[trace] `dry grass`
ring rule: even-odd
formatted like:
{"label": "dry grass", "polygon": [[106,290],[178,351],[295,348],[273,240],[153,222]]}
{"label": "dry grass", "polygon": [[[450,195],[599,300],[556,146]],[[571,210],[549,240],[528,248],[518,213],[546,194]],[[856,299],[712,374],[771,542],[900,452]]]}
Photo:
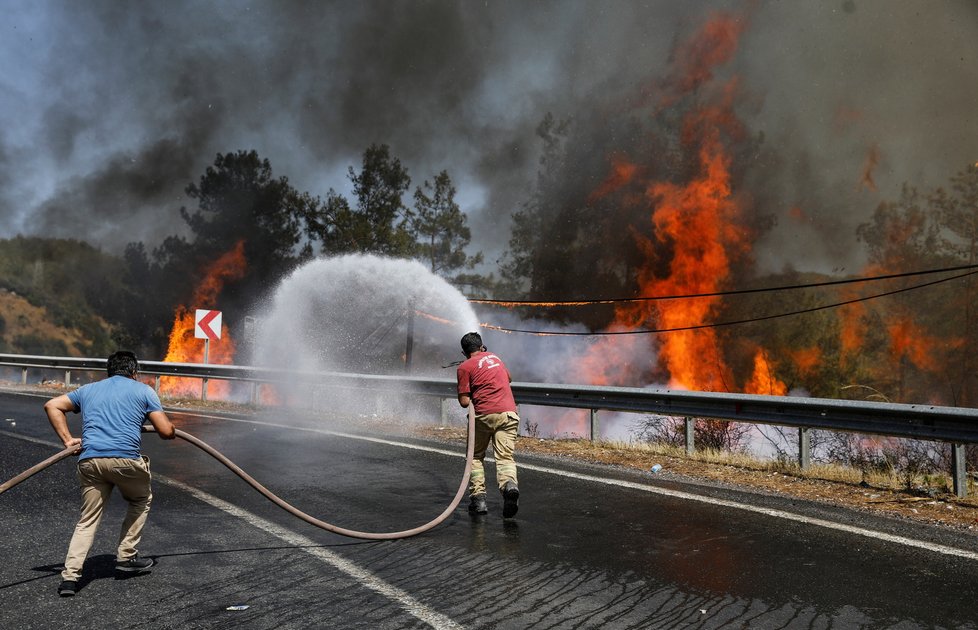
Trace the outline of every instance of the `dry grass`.
{"label": "dry grass", "polygon": [[[654,444],[615,442],[593,442],[583,439],[557,440],[521,437],[517,446],[517,459],[521,451],[591,463],[623,467],[648,473],[655,463],[663,467],[655,477],[680,481],[716,483],[731,487],[786,496],[945,526],[978,534],[978,498],[973,494],[977,489],[972,487],[968,498],[958,498],[950,490],[950,478],[941,475],[921,480],[929,485],[909,492],[898,475],[873,472],[865,474],[857,469],[843,466],[818,464],[803,470],[795,463],[761,459],[743,454],[700,449],[688,457],[684,448]],[[416,427],[410,430],[414,434],[459,444],[464,443],[464,427]]]}
{"label": "dry grass", "polygon": [[[611,441],[590,445],[597,449],[610,449],[623,452],[633,451],[638,454],[646,453],[650,456],[660,456],[672,459],[689,459],[696,462],[763,472],[777,473],[795,476],[802,479],[813,479],[853,485],[865,485],[893,490],[906,489],[904,479],[894,472],[887,472],[874,470],[864,471],[853,467],[836,464],[814,463],[803,470],[797,463],[776,459],[762,459],[750,454],[709,449],[696,450],[691,456],[686,454],[685,448],[659,444],[646,444],[630,442]],[[935,475],[920,478],[923,486],[939,489],[944,492],[950,492],[952,481],[948,475]]]}

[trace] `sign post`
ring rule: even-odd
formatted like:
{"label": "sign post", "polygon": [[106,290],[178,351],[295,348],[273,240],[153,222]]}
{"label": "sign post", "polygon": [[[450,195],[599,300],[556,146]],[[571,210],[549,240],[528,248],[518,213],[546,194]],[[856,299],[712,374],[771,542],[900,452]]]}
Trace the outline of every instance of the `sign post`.
{"label": "sign post", "polygon": [[[203,363],[208,365],[209,355],[209,345],[210,341],[220,339],[221,335],[222,317],[221,311],[202,309],[196,309],[195,316],[195,338],[200,338],[204,339],[204,354]],[[208,380],[206,377],[202,379],[202,400],[207,401],[207,386]]]}

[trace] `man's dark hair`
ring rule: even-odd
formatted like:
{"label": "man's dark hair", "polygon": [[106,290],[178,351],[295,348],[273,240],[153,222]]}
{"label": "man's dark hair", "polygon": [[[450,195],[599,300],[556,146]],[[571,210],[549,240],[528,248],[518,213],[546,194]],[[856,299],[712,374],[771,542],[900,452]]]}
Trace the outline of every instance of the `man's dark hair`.
{"label": "man's dark hair", "polygon": [[109,377],[119,375],[130,377],[134,376],[138,370],[138,362],[135,353],[130,351],[116,351],[108,357],[107,364],[107,372]]}
{"label": "man's dark hair", "polygon": [[481,350],[483,346],[483,341],[480,334],[476,332],[470,332],[461,337],[461,347],[463,352],[468,355]]}

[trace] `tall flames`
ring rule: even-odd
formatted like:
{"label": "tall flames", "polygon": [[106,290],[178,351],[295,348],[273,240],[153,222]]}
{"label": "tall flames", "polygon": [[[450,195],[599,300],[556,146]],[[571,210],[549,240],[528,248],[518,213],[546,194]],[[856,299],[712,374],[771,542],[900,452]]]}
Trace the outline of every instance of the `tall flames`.
{"label": "tall flames", "polygon": [[[669,387],[707,391],[726,391],[735,386],[720,354],[716,330],[708,327],[714,320],[721,299],[715,295],[729,278],[732,260],[749,251],[751,234],[744,226],[741,206],[731,186],[731,157],[724,144],[725,138],[739,139],[744,133],[733,107],[738,88],[736,77],[723,83],[710,103],[694,105],[683,117],[680,139],[685,149],[695,157],[693,175],[683,182],[659,181],[640,182],[635,179],[648,170],[616,155],[611,174],[591,197],[608,195],[626,185],[640,184],[652,216],[653,238],[636,237],[648,263],[637,273],[640,295],[648,297],[702,295],[706,297],[629,303],[616,309],[612,331],[629,331],[644,328],[673,331],[657,336],[657,348],[647,347],[649,359],[657,354],[657,367],[647,362],[624,361],[618,354],[620,345],[607,340],[594,345],[583,363],[592,383],[640,384],[658,367],[668,372]],[[667,106],[703,87],[715,77],[715,67],[732,59],[744,23],[734,15],[719,14],[712,17],[694,37],[679,47],[676,61],[677,75],[665,80],[660,106]],[[752,378],[741,386],[748,392],[782,394],[788,389],[774,377],[772,361],[763,349],[757,349]],[[669,255],[668,275],[661,274],[661,258]],[[635,366],[628,374],[622,374],[625,365]]]}
{"label": "tall flames", "polygon": [[[786,395],[789,389],[778,373],[800,388],[810,383],[826,394],[831,387],[878,385],[899,400],[922,395],[933,401],[950,397],[955,404],[977,398],[967,340],[933,336],[935,313],[922,312],[908,296],[870,304],[864,300],[913,288],[911,279],[890,279],[886,285],[853,284],[833,294],[840,306],[832,319],[813,319],[813,329],[784,327],[785,337],[758,342],[756,334],[737,337],[720,334],[714,324],[739,306],[722,298],[723,291],[734,287],[744,263],[749,263],[757,222],[748,191],[739,189],[740,173],[750,166],[734,162],[744,147],[750,147],[744,125],[734,112],[741,92],[737,77],[722,68],[735,56],[745,20],[732,14],[714,14],[696,33],[675,48],[670,74],[654,85],[651,99],[642,100],[656,124],[649,129],[670,128],[672,120],[680,120],[677,138],[652,145],[668,148],[640,161],[615,148],[610,151],[607,176],[589,193],[588,204],[609,200],[630,212],[638,207],[650,222],[631,230],[642,260],[633,273],[638,295],[649,300],[617,303],[608,333],[634,333],[647,330],[658,333],[600,339],[578,363],[578,378],[595,384],[636,385],[667,382],[670,388]],[[908,270],[916,255],[931,251],[929,214],[919,208],[915,190],[899,203],[881,205],[867,229],[871,263],[860,275],[882,276]],[[877,173],[884,156],[878,144],[872,142],[856,178],[864,194],[878,193]],[[861,110],[839,107],[834,130],[843,134],[864,118]],[[948,393],[938,393],[925,380],[946,387],[938,378],[950,373],[949,358],[955,357],[959,377]],[[815,217],[800,205],[787,205],[784,214],[795,223],[812,223]],[[834,297],[824,290],[808,312],[828,307]],[[975,318],[967,300],[960,300],[966,327]],[[644,146],[634,154],[652,153]]]}
{"label": "tall flames", "polygon": [[[231,250],[220,257],[211,265],[205,277],[195,289],[190,305],[177,306],[164,362],[204,363],[204,340],[195,338],[195,309],[214,309],[223,286],[229,280],[241,278],[247,268],[244,253],[244,241],[239,241]],[[233,362],[235,346],[226,325],[222,322],[221,339],[210,343],[207,362],[214,364],[229,364]],[[162,393],[172,396],[196,396],[200,394],[200,382],[195,379],[171,377],[162,377],[160,385]],[[226,397],[229,392],[229,383],[225,381],[213,381],[208,384],[208,394],[218,398]]]}
{"label": "tall flames", "polygon": [[[670,73],[637,101],[652,121],[646,128],[628,121],[630,127],[656,135],[645,145],[625,151],[619,144],[607,150],[606,176],[586,195],[587,210],[627,217],[638,255],[631,248],[618,266],[601,268],[603,274],[629,273],[642,300],[616,303],[606,335],[573,362],[576,381],[604,385],[667,383],[670,388],[786,396],[789,388],[808,389],[816,395],[837,395],[841,390],[875,391],[879,396],[957,404],[978,399],[973,366],[974,340],[935,335],[951,316],[969,328],[974,320],[973,293],[962,298],[946,287],[941,311],[925,311],[906,293],[917,280],[890,278],[884,283],[853,283],[834,290],[782,291],[736,302],[722,294],[740,284],[751,262],[753,240],[761,236],[751,228],[766,222],[741,184],[750,166],[738,156],[757,156],[757,137],[751,137],[736,113],[738,104],[755,102],[745,98],[737,77],[722,67],[734,58],[745,21],[732,14],[714,14],[698,31],[675,47]],[[932,216],[920,204],[915,190],[906,190],[900,202],[879,205],[872,221],[858,227],[872,261],[859,275],[886,276],[924,266],[934,250]],[[878,193],[877,176],[884,155],[877,143],[869,143],[865,160],[854,174],[863,195]],[[775,328],[770,336],[760,328],[717,328],[721,320],[750,322],[780,315],[816,313]],[[782,212],[793,224],[816,224],[819,209],[788,201]],[[842,106],[836,111],[835,132],[847,133],[864,118],[862,111]],[[802,273],[787,272],[785,285],[805,285]]]}

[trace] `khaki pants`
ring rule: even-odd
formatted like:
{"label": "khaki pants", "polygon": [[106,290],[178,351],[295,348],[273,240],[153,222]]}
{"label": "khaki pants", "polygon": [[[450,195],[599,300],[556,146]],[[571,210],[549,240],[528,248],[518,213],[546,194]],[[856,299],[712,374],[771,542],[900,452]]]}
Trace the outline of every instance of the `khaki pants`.
{"label": "khaki pants", "polygon": [[116,458],[90,458],[78,463],[78,473],[82,497],[81,514],[70,543],[61,579],[77,581],[80,577],[83,565],[94,539],[104,508],[113,488],[117,487],[129,506],[122,524],[117,551],[117,560],[124,561],[135,555],[152,500],[149,459],[143,455],[139,460]]}
{"label": "khaki pants", "polygon": [[488,447],[491,441],[496,462],[496,474],[498,486],[501,490],[507,481],[517,482],[517,468],[513,456],[520,418],[517,413],[512,412],[478,415],[475,419],[475,438],[472,470],[470,474],[469,491],[470,495],[482,494],[486,492],[484,463],[483,462]]}

